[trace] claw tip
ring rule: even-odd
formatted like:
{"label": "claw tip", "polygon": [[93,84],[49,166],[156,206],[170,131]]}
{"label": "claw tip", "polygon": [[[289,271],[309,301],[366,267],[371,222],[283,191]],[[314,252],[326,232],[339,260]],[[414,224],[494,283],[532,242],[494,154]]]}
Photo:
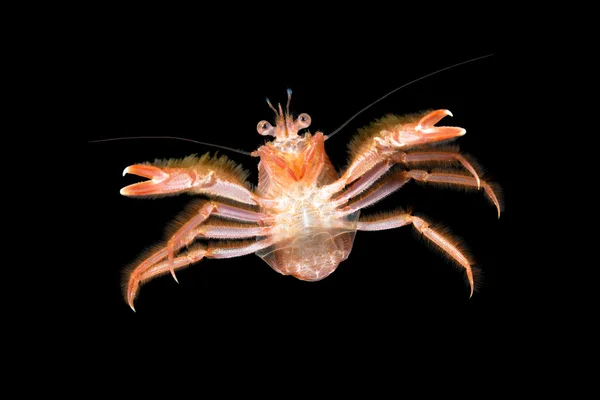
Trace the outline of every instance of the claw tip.
{"label": "claw tip", "polygon": [[134,313],[135,312],[136,312],[133,302],[133,301],[132,297],[130,300],[129,298],[128,304]]}

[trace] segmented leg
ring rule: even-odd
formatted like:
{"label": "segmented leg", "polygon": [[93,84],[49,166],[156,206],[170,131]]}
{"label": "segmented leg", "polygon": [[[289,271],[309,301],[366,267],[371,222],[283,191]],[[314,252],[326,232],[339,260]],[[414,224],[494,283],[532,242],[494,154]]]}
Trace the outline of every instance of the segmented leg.
{"label": "segmented leg", "polygon": [[439,161],[454,161],[458,162],[473,175],[477,183],[478,190],[480,186],[480,179],[474,167],[460,154],[456,152],[446,151],[439,151],[431,152],[416,152],[405,154],[401,157],[405,163]]}
{"label": "segmented leg", "polygon": [[374,231],[391,229],[403,226],[411,223],[421,234],[439,247],[449,256],[458,263],[465,269],[470,286],[470,296],[472,296],[474,288],[474,281],[473,277],[472,264],[464,253],[458,248],[453,240],[429,227],[429,223],[418,217],[402,212],[401,213],[380,217],[371,217],[370,220],[358,222],[357,230],[368,231]]}
{"label": "segmented leg", "polygon": [[[423,182],[443,184],[449,184],[458,186],[471,187],[476,188],[478,185],[478,180],[473,177],[458,174],[446,173],[432,173],[422,170],[410,170],[408,171],[399,171],[390,175],[371,188],[359,198],[340,210],[341,215],[346,215],[351,214],[359,210],[370,206],[402,187],[407,182],[411,179]],[[499,218],[502,205],[497,195],[488,182],[479,180],[479,183],[487,196],[497,208]]]}
{"label": "segmented leg", "polygon": [[274,228],[269,226],[262,226],[218,225],[204,224],[195,229],[193,234],[196,238],[200,237],[208,239],[238,239],[251,238],[261,236],[268,236],[272,234]]}
{"label": "segmented leg", "polygon": [[247,222],[252,222],[260,224],[268,224],[272,222],[272,217],[266,214],[250,210],[221,203],[216,203],[218,204],[217,209],[213,211],[213,215],[216,215],[228,219]]}
{"label": "segmented leg", "polygon": [[[137,289],[137,282],[141,280],[147,280],[156,275],[148,275],[148,271],[154,271],[155,266],[160,265],[160,271],[164,272],[164,265],[170,271],[176,281],[177,281],[174,271],[200,259],[195,256],[199,253],[190,250],[181,257],[173,257],[173,252],[184,246],[188,245],[197,237],[221,239],[234,239],[247,238],[259,236],[265,236],[269,234],[269,227],[257,227],[253,226],[243,227],[219,226],[203,225],[193,230],[192,234],[188,235],[183,241],[179,241],[177,245],[169,249],[169,245],[158,249],[136,266],[128,276],[128,294],[133,284]],[[204,206],[199,213],[203,213]],[[193,260],[188,262],[185,260]]]}
{"label": "segmented leg", "polygon": [[332,200],[334,206],[339,206],[346,203],[349,199],[358,195],[370,187],[393,166],[393,163],[389,161],[385,161],[378,164],[353,183],[343,192]]}
{"label": "segmented leg", "polygon": [[[201,224],[207,220],[211,215],[224,217],[238,220],[254,222],[261,222],[268,217],[264,214],[228,205],[223,204],[213,201],[202,201],[198,206],[192,217],[176,231],[168,241],[166,246],[168,263],[173,267],[173,260],[174,252],[182,247],[187,245],[193,241],[198,235],[209,238],[216,234],[218,238],[232,238],[264,236],[269,233],[269,227],[255,227],[233,226],[213,227],[213,229],[203,228],[198,228]],[[176,282],[174,268],[171,268],[171,273]]]}
{"label": "segmented leg", "polygon": [[216,244],[199,244],[194,246],[189,250],[175,258],[172,265],[166,260],[157,262],[156,257],[166,252],[166,248],[160,250],[154,255],[147,260],[156,260],[152,263],[143,263],[132,271],[127,281],[126,288],[126,298],[129,305],[134,312],[135,310],[133,303],[141,283],[156,277],[167,273],[172,269],[181,269],[199,261],[205,258],[232,258],[250,254],[267,247],[272,244],[272,240],[268,238],[260,241],[253,241],[249,243],[237,243],[227,246]]}
{"label": "segmented leg", "polygon": [[432,173],[422,170],[412,170],[407,171],[407,175],[414,180],[431,183],[446,184],[467,187],[483,187],[485,193],[495,206],[497,209],[498,217],[499,219],[502,208],[502,204],[498,196],[494,190],[487,181],[479,181],[472,177],[459,174],[446,173],[436,172]]}
{"label": "segmented leg", "polygon": [[392,193],[402,187],[405,183],[411,180],[406,171],[399,171],[384,179],[375,186],[371,187],[368,192],[367,192],[358,199],[352,202],[352,203],[340,210],[343,215],[351,214],[363,208],[368,207]]}
{"label": "segmented leg", "polygon": [[178,283],[174,270],[174,251],[192,242],[195,238],[192,234],[196,227],[204,222],[216,208],[216,205],[212,202],[207,202],[200,208],[195,216],[194,216],[187,222],[168,240],[166,248],[167,250],[167,259],[171,274],[174,280]]}
{"label": "segmented leg", "polygon": [[474,167],[459,153],[450,151],[438,151],[436,152],[429,152],[399,153],[395,155],[389,160],[379,163],[352,184],[342,193],[337,197],[332,200],[335,206],[341,205],[369,188],[397,162],[405,164],[422,162],[443,161],[454,161],[458,162],[473,175],[477,182],[478,189],[480,185],[480,179]]}

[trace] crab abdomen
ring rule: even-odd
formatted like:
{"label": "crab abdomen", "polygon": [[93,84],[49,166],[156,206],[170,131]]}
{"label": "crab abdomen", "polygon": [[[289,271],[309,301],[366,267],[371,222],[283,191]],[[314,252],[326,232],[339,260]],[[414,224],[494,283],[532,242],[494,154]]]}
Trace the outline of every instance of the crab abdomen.
{"label": "crab abdomen", "polygon": [[276,271],[284,275],[290,275],[305,281],[317,281],[325,278],[335,271],[339,264],[348,257],[351,251],[356,231],[356,224],[359,213],[357,212],[346,217],[335,227],[307,225],[300,229],[291,235],[283,236],[271,246],[255,253],[260,257]]}

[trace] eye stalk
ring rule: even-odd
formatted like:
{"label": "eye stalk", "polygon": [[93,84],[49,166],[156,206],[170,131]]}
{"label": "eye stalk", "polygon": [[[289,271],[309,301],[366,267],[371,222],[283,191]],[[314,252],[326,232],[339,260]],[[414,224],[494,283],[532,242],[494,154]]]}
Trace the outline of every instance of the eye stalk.
{"label": "eye stalk", "polygon": [[298,131],[305,128],[309,127],[311,123],[311,117],[305,113],[300,114],[294,121],[289,109],[292,91],[289,88],[287,92],[288,96],[285,114],[280,103],[276,109],[268,99],[266,99],[267,104],[275,114],[275,126],[271,125],[268,121],[263,120],[258,123],[257,130],[260,135],[267,135],[274,136],[276,141],[283,141],[298,138]]}
{"label": "eye stalk", "polygon": [[301,129],[309,127],[311,123],[311,117],[306,113],[301,113],[297,118],[295,122],[295,125],[298,130]]}
{"label": "eye stalk", "polygon": [[274,133],[274,129],[272,125],[267,121],[263,120],[259,122],[257,126],[257,130],[259,134],[264,136],[268,135],[275,136]]}

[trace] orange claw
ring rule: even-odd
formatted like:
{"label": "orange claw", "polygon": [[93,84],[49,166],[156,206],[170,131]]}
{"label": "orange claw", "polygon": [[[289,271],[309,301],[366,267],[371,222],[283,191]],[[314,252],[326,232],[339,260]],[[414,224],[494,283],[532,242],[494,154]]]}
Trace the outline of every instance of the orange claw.
{"label": "orange claw", "polygon": [[467,131],[465,129],[458,127],[449,127],[443,126],[439,127],[433,126],[446,116],[452,116],[452,113],[448,110],[440,109],[442,110],[436,110],[429,113],[422,117],[415,128],[416,131],[431,136],[428,141],[437,141],[455,137],[464,135]]}
{"label": "orange claw", "polygon": [[397,117],[393,116],[385,118],[378,123],[378,127],[382,125],[381,135],[374,138],[380,148],[402,149],[406,147],[442,141],[464,135],[466,130],[459,127],[437,126],[434,125],[446,116],[452,116],[451,112],[447,110],[435,110],[421,117],[418,122],[404,123],[397,121]]}
{"label": "orange claw", "polygon": [[161,168],[145,164],[138,164],[127,167],[123,172],[123,176],[128,173],[148,178],[151,180],[130,185],[125,187],[120,190],[121,194],[127,196],[144,196],[174,194],[192,188],[196,180],[196,174],[194,171],[177,168]]}

